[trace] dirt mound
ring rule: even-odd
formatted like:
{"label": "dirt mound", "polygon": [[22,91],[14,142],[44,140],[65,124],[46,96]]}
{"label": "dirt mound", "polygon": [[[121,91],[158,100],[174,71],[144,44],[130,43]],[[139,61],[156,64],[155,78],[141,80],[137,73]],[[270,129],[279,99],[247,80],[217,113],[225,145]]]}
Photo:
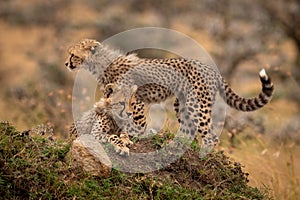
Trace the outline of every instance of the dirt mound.
{"label": "dirt mound", "polygon": [[47,138],[36,136],[31,136],[30,131],[19,132],[12,126],[8,123],[0,122],[0,195],[5,199],[105,199],[181,199],[185,198],[190,199],[267,199],[268,197],[256,188],[249,187],[247,184],[247,174],[242,171],[240,164],[232,161],[221,152],[213,152],[210,156],[205,159],[200,159],[196,150],[190,149],[179,159],[165,168],[161,170],[145,174],[138,173],[134,174],[128,174],[113,170],[111,177],[105,178],[100,178],[87,174],[77,167],[72,167],[70,161],[66,159],[66,155],[70,148],[70,143],[65,141],[56,141]]}

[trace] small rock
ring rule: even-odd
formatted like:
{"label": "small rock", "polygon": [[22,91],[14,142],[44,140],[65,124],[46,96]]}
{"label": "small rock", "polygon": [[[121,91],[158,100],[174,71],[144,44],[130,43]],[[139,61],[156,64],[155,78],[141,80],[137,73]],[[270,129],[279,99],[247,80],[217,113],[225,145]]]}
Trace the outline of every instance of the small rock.
{"label": "small rock", "polygon": [[103,147],[102,146],[93,136],[89,135],[82,135],[75,140],[73,141],[71,149],[69,153],[72,160],[72,164],[76,166],[82,167],[85,172],[90,173],[95,176],[104,177],[109,177],[111,174],[112,164]]}

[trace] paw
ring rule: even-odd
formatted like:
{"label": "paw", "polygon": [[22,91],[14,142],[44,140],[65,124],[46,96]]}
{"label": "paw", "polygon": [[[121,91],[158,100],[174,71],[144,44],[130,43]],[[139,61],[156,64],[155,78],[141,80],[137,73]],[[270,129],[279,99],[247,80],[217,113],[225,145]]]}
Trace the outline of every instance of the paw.
{"label": "paw", "polygon": [[129,156],[129,148],[125,146],[123,147],[115,146],[115,149],[116,153],[117,153],[122,156]]}
{"label": "paw", "polygon": [[133,143],[131,140],[126,138],[126,139],[121,138],[121,139],[123,142],[125,146],[131,146]]}
{"label": "paw", "polygon": [[126,133],[121,133],[120,136],[121,141],[123,142],[125,146],[131,146],[133,143],[130,139]]}

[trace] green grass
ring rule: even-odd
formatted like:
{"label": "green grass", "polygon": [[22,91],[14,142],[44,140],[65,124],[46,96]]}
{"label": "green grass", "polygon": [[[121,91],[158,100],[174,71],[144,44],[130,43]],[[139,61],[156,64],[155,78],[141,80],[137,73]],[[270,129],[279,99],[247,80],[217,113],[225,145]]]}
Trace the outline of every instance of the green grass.
{"label": "green grass", "polygon": [[21,133],[8,123],[0,122],[0,194],[2,199],[96,199],[242,199],[269,199],[268,195],[263,193],[256,188],[248,186],[247,174],[242,171],[240,165],[232,161],[221,152],[214,153],[209,157],[202,161],[197,157],[197,152],[190,150],[181,158],[164,169],[154,172],[146,174],[139,173],[135,174],[126,174],[113,169],[111,177],[105,178],[96,177],[83,172],[80,168],[72,166],[66,156],[70,148],[70,143],[62,141],[53,141],[42,137],[32,136],[25,132]]}

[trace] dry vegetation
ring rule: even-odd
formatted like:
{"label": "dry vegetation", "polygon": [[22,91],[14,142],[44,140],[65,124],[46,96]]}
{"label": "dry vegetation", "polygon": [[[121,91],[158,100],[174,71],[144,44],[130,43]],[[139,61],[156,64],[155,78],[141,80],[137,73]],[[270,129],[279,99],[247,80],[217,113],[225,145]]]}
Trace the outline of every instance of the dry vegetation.
{"label": "dry vegetation", "polygon": [[[299,19],[300,5],[298,0],[284,0],[272,1],[246,0],[158,1],[140,1],[134,0],[124,1],[92,0],[84,1],[76,0],[71,2],[56,0],[46,2],[34,0],[0,1],[0,80],[1,86],[0,119],[10,121],[20,130],[34,129],[39,133],[38,125],[44,124],[46,132],[51,132],[53,127],[55,138],[66,138],[67,130],[72,121],[72,88],[75,74],[69,73],[64,66],[67,46],[83,38],[94,38],[101,41],[113,35],[131,28],[146,26],[158,26],[178,30],[195,39],[212,55],[221,72],[229,81],[234,89],[241,95],[255,95],[259,89],[257,73],[262,67],[267,68],[275,84],[275,94],[271,104],[256,113],[240,113],[229,110],[222,136],[222,142],[218,148],[224,150],[226,154],[244,165],[249,175],[250,185],[260,188],[269,188],[274,199],[297,199],[300,195],[298,187],[300,179],[300,118],[299,111],[300,43]],[[84,178],[85,183],[97,188],[98,179],[89,182]]]}

